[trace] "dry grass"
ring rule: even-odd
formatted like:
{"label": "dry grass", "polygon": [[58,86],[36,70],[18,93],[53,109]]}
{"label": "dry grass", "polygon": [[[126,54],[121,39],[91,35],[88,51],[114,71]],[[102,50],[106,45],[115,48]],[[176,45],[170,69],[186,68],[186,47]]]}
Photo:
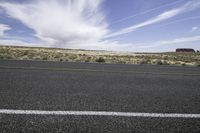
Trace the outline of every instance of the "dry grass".
{"label": "dry grass", "polygon": [[4,59],[25,60],[34,60],[53,61],[74,62],[89,62],[93,63],[98,62],[98,63],[127,64],[143,64],[164,65],[169,65],[190,66],[200,66],[200,53],[163,53],[149,54],[145,54],[137,53],[139,54],[131,53],[114,52],[106,51],[101,51],[81,50],[59,49],[47,48],[43,48],[21,47],[0,46],[0,59]]}

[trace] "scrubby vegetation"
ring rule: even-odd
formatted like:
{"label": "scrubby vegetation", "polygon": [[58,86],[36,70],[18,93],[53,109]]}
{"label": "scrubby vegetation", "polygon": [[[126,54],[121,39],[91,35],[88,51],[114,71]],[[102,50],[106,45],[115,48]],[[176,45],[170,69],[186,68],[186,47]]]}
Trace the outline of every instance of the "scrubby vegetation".
{"label": "scrubby vegetation", "polygon": [[100,58],[96,59],[96,62],[103,63],[105,62],[105,59],[102,57],[98,57]]}
{"label": "scrubby vegetation", "polygon": [[102,51],[80,50],[61,49],[45,48],[40,48],[20,47],[0,46],[0,60],[4,59],[23,60],[32,60],[51,61],[72,62],[83,62],[98,63],[131,64],[142,64],[163,65],[170,65],[189,66],[200,66],[200,53],[157,53],[153,54],[133,53],[122,53],[116,52]]}

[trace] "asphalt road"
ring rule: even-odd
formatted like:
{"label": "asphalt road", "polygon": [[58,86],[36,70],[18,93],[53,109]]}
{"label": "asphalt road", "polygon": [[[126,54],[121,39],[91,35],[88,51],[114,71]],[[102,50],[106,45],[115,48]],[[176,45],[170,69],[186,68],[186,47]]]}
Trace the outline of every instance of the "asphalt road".
{"label": "asphalt road", "polygon": [[[19,61],[4,61],[0,60],[0,109],[35,110],[62,111],[103,111],[126,112],[157,113],[177,113],[200,114],[200,68],[194,67],[178,67],[142,65],[125,65],[103,64],[75,63]],[[25,132],[23,133],[31,132],[93,132],[107,132],[122,133],[129,132],[160,133],[164,132],[175,133],[173,132],[182,133],[200,133],[200,119],[196,118],[163,118],[141,117],[128,117],[106,116],[69,116],[37,115],[24,115],[0,114],[0,132]]]}

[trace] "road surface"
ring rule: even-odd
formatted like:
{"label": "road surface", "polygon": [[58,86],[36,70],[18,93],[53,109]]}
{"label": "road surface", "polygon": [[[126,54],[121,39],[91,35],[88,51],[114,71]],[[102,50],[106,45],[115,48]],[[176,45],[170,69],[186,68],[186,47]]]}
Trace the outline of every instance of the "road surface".
{"label": "road surface", "polygon": [[3,132],[68,132],[72,133],[83,132],[109,132],[120,133],[131,132],[158,133],[167,132],[172,133],[176,132],[187,133],[196,133],[200,132],[200,68],[196,67],[153,66],[151,65],[127,65],[105,64],[76,63],[54,62],[24,61],[1,61],[0,62],[0,131]]}

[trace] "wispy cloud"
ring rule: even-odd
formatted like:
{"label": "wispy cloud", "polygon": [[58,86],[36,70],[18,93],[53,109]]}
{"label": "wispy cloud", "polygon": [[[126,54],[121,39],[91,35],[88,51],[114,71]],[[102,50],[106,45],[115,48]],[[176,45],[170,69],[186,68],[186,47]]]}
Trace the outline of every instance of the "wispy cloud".
{"label": "wispy cloud", "polygon": [[192,31],[194,31],[198,30],[198,27],[192,27]]}
{"label": "wispy cloud", "polygon": [[150,25],[164,21],[174,17],[183,13],[191,11],[196,9],[200,7],[200,1],[198,0],[193,0],[191,1],[190,1],[183,5],[177,8],[164,12],[161,14],[153,18],[151,18],[151,19],[135,25],[125,28],[121,30],[107,35],[106,38],[108,38],[118,36],[124,34],[125,34],[138,30],[140,28]]}
{"label": "wispy cloud", "polygon": [[161,27],[169,25],[178,23],[187,21],[191,20],[200,19],[200,16],[195,16],[191,17],[188,17],[181,19],[176,20],[168,22],[158,26],[156,27]]}
{"label": "wispy cloud", "polygon": [[4,2],[0,3],[0,7],[4,9],[9,16],[20,21],[28,27],[34,30],[37,37],[43,41],[47,42],[53,46],[58,47],[69,47],[72,45],[77,45],[77,46],[89,44],[95,44],[99,42],[108,31],[104,13],[101,9],[101,4],[103,0],[50,0],[46,1],[36,0],[32,0],[34,1],[23,3],[12,3]]}
{"label": "wispy cloud", "polygon": [[182,1],[184,0],[179,0],[171,3],[168,3],[168,4],[157,7],[147,10],[143,12],[141,12],[137,14],[132,15],[127,17],[122,18],[118,20],[117,20],[113,23],[111,24],[119,23],[125,21],[126,21],[140,15],[143,15],[151,12],[162,8],[174,5],[181,2]]}
{"label": "wispy cloud", "polygon": [[[110,41],[102,43],[102,46],[107,48],[110,49],[111,47],[114,50],[118,51],[133,52],[133,51],[138,52],[151,52],[155,50],[155,49],[159,50],[156,52],[160,52],[159,51],[162,47],[169,46],[171,47],[171,50],[175,50],[179,45],[188,44],[185,46],[189,46],[187,47],[191,46],[189,45],[195,42],[199,42],[200,41],[200,37],[199,35],[197,36],[188,36],[180,37],[169,40],[162,40],[150,42],[144,43],[123,43],[123,44],[117,41],[111,43],[113,44],[111,45],[106,45],[111,42],[108,42]],[[115,49],[114,49],[113,48],[112,46],[115,46]]]}
{"label": "wispy cloud", "polygon": [[194,26],[193,28],[192,26],[191,32],[199,32],[200,30],[200,28],[196,26]]}
{"label": "wispy cloud", "polygon": [[41,47],[41,44],[31,43],[32,44],[23,41],[17,40],[5,39],[1,39],[0,41],[0,45],[5,46],[30,46],[37,47]]}
{"label": "wispy cloud", "polygon": [[139,44],[139,45],[135,47],[139,48],[151,48],[158,47],[166,45],[168,45],[181,44],[193,42],[200,41],[200,36],[192,36],[188,37],[183,37],[170,40],[162,41],[160,41],[148,43]]}
{"label": "wispy cloud", "polygon": [[12,28],[9,26],[4,24],[0,24],[0,37],[4,37],[5,35],[5,31],[10,30]]}

